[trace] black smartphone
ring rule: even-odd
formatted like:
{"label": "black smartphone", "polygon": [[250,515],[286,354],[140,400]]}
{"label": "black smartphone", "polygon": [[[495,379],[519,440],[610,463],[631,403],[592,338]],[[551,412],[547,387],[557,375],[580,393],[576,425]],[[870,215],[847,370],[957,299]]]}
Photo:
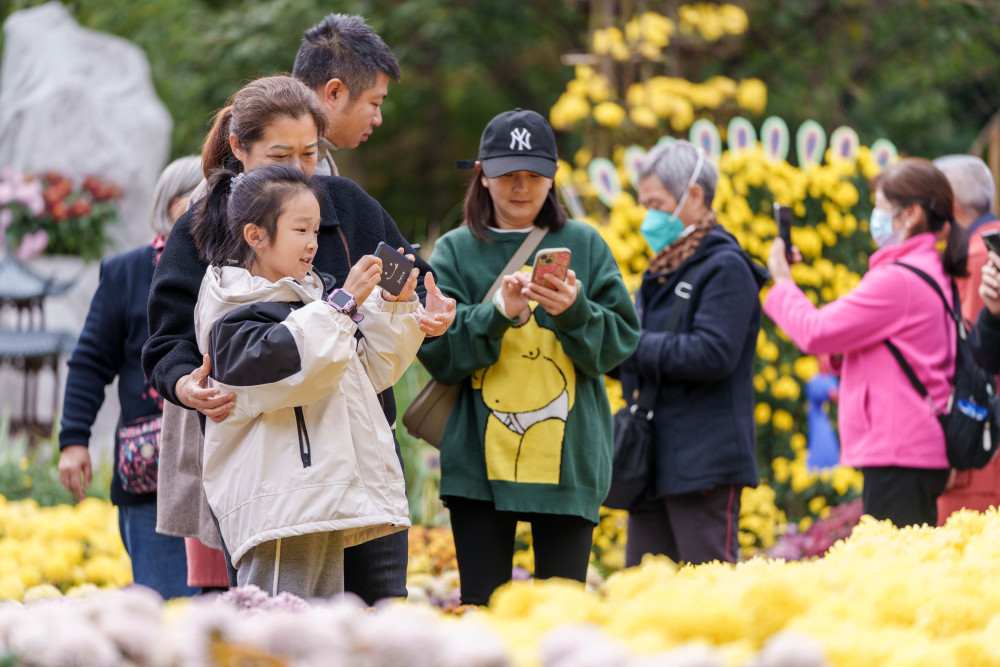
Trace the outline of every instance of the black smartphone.
{"label": "black smartphone", "polygon": [[402,290],[415,264],[402,254],[384,242],[380,242],[374,254],[382,260],[382,271],[379,285],[383,290],[397,297]]}
{"label": "black smartphone", "polygon": [[783,240],[785,247],[785,258],[790,264],[792,261],[792,246],[791,239],[792,211],[790,207],[782,205],[778,203],[774,203],[774,214],[778,229],[779,238]]}
{"label": "black smartphone", "polygon": [[1000,255],[1000,230],[992,229],[982,233],[982,238],[987,248],[991,251],[999,255]]}

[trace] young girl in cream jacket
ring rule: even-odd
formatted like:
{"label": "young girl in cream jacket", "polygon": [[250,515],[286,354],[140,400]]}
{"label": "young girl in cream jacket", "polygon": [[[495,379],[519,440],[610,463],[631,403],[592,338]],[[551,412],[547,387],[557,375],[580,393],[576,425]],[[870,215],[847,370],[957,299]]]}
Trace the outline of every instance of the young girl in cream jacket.
{"label": "young girl in cream jacket", "polygon": [[200,251],[210,265],[202,284],[194,317],[199,348],[211,361],[210,381],[222,391],[235,393],[235,408],[226,420],[206,423],[203,480],[210,505],[237,571],[238,585],[254,584],[273,594],[288,592],[304,597],[329,597],[343,590],[343,549],[409,527],[404,476],[376,393],[395,383],[412,361],[424,337],[418,324],[422,309],[414,293],[416,270],[396,299],[376,287],[381,276],[381,260],[365,255],[353,266],[343,285],[326,295],[322,279],[312,269],[320,218],[320,206],[307,177],[296,169],[276,165],[259,167],[245,174],[216,173],[192,229]]}

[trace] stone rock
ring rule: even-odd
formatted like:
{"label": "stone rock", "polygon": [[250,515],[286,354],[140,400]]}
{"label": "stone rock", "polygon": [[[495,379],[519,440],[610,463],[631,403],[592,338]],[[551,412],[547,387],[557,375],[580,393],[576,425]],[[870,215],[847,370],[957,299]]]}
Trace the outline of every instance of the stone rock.
{"label": "stone rock", "polygon": [[[87,174],[95,174],[120,186],[125,194],[120,203],[121,222],[108,231],[114,242],[108,254],[125,251],[149,242],[153,234],[149,224],[153,188],[168,156],[172,120],[152,85],[148,61],[141,49],[124,39],[82,28],[59,1],[12,13],[4,23],[4,49],[0,71],[0,164],[34,172],[57,170],[78,181]],[[45,327],[80,334],[98,278],[98,265],[95,261],[82,269],[71,292],[48,300],[45,305]],[[0,408],[18,412],[21,388],[9,370],[0,371]],[[118,401],[114,392],[109,390],[93,436],[105,441],[117,421]],[[38,400],[40,414],[50,412],[51,395],[47,390]],[[66,380],[65,358],[60,369],[60,385]]]}

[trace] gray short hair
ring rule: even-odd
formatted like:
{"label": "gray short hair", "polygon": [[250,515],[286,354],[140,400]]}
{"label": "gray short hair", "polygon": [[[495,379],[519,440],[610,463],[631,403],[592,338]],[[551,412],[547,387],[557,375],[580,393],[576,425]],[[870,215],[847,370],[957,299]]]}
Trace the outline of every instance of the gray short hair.
{"label": "gray short hair", "polygon": [[987,214],[992,210],[995,194],[995,186],[992,174],[984,161],[976,156],[964,154],[953,154],[940,157],[933,161],[934,165],[944,173],[952,188],[956,202],[977,217]]}
{"label": "gray short hair", "polygon": [[169,213],[170,203],[175,197],[182,197],[190,193],[203,180],[201,156],[186,156],[173,161],[162,172],[156,184],[154,191],[150,220],[153,230],[158,234],[169,235],[174,223]]}
{"label": "gray short hair", "polygon": [[[699,149],[693,144],[685,140],[676,141],[657,145],[648,152],[639,167],[639,179],[641,180],[651,175],[656,175],[664,186],[674,197],[679,202],[697,165]],[[706,154],[695,183],[699,185],[704,193],[704,204],[711,209],[718,180],[718,170],[710,158]]]}

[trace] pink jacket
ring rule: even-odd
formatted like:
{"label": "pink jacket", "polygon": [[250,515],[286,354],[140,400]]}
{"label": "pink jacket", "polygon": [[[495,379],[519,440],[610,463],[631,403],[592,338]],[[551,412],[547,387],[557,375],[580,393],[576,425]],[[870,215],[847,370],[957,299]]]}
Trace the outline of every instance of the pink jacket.
{"label": "pink jacket", "polygon": [[764,303],[765,312],[806,354],[842,353],[839,417],[842,464],[852,466],[893,466],[923,468],[947,468],[943,431],[926,402],[917,393],[883,342],[890,338],[927,388],[937,408],[944,409],[950,394],[950,380],[954,373],[955,328],[936,292],[916,274],[892,263],[898,261],[913,265],[935,278],[951,305],[953,295],[931,233],[921,233],[895,246],[880,249],[871,256],[869,270],[853,291],[818,309],[791,280],[773,285]]}

